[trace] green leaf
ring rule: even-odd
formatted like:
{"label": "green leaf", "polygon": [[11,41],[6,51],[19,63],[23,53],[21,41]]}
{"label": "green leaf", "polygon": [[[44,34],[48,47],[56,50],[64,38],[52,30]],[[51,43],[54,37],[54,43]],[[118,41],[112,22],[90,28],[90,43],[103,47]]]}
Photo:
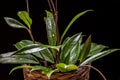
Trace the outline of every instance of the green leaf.
{"label": "green leaf", "polygon": [[25,46],[21,49],[18,50],[18,52],[17,50],[15,54],[27,54],[41,51],[45,49],[51,48],[57,50],[59,50],[60,46],[53,46],[41,44],[36,44],[38,43],[34,44],[30,44]]}
{"label": "green leaf", "polygon": [[19,66],[12,68],[9,74],[10,74],[14,71],[18,69],[24,68],[28,68],[26,69],[31,68],[32,68],[32,66],[24,65],[23,66]]}
{"label": "green leaf", "polygon": [[67,72],[75,70],[79,69],[78,68],[77,66],[72,64],[68,65],[67,65],[63,63],[60,63],[56,65],[57,69],[61,71],[62,72]]}
{"label": "green leaf", "polygon": [[79,60],[80,58],[80,62],[83,62],[87,57],[90,51],[91,45],[91,35],[90,35],[85,42],[81,50],[80,56]]}
{"label": "green leaf", "polygon": [[78,13],[70,22],[64,31],[61,37],[60,43],[61,42],[62,42],[63,39],[65,35],[71,26],[75,21],[86,13],[90,11],[94,11],[92,10],[85,10],[85,11]]}
{"label": "green leaf", "polygon": [[72,48],[70,52],[70,56],[68,56],[68,60],[69,62],[67,63],[71,64],[75,64],[78,60],[80,53],[80,46],[82,39],[82,37],[79,42],[77,43],[79,44],[77,44]]}
{"label": "green leaf", "polygon": [[[64,42],[64,44],[61,45],[60,61],[61,63],[66,63],[66,64],[69,64],[69,58],[68,58],[68,55],[69,57],[72,57],[73,54],[75,54],[75,53],[71,53],[75,51],[73,49],[75,49],[75,47],[76,45],[79,44],[80,39],[82,38],[82,33],[78,33],[78,34],[76,34],[71,37],[67,39],[67,41]],[[72,49],[73,51],[71,51]],[[77,55],[78,53],[76,53]],[[78,52],[79,52],[79,49]],[[76,52],[77,52],[77,51]]]}
{"label": "green leaf", "polygon": [[71,71],[76,70],[79,68],[75,65],[71,64],[72,65],[68,65],[66,68],[67,71]]}
{"label": "green leaf", "polygon": [[45,74],[48,78],[49,80],[50,78],[50,77],[53,73],[57,71],[57,69],[52,70],[52,69],[41,66],[32,66],[32,67],[31,71],[40,70],[41,70],[43,74]]}
{"label": "green leaf", "polygon": [[66,64],[62,63],[60,63],[56,65],[56,67],[59,71],[63,72],[67,72],[66,68]]}
{"label": "green leaf", "polygon": [[43,72],[48,78],[49,80],[50,78],[50,77],[53,73],[58,71],[58,69],[53,69],[55,70],[49,69],[45,70]]}
{"label": "green leaf", "polygon": [[104,49],[109,47],[101,44],[93,43],[91,43],[91,47],[88,57],[89,57],[97,53],[102,51]]}
{"label": "green leaf", "polygon": [[32,24],[32,20],[29,16],[28,12],[26,11],[19,11],[17,14],[21,20],[23,20],[24,23],[30,28]]}
{"label": "green leaf", "polygon": [[28,63],[33,64],[39,64],[39,62],[34,56],[30,55],[12,55],[12,56],[0,58],[0,63],[5,64],[24,64]]}
{"label": "green leaf", "polygon": [[12,51],[14,52],[9,52],[0,54],[0,58],[4,57],[8,57],[13,55],[16,51]]}
{"label": "green leaf", "polygon": [[[13,45],[18,49],[18,50],[23,48],[28,45],[33,44],[33,41],[29,40],[22,40]],[[34,43],[36,44],[40,44],[42,43],[36,42]]]}
{"label": "green leaf", "polygon": [[[44,49],[46,50],[40,50],[42,51],[32,53],[32,54],[41,59],[44,59],[49,62],[54,63],[54,59],[52,54],[50,50],[48,49]],[[29,40],[23,40],[21,41],[16,43],[15,46],[16,48],[20,50],[21,49],[30,44],[33,44],[33,42]],[[40,44],[42,43],[36,42],[34,42]]]}
{"label": "green leaf", "polygon": [[52,13],[46,10],[47,17],[44,18],[46,25],[47,36],[49,45],[55,46],[56,44],[57,39],[56,30],[56,26],[53,15]]}
{"label": "green leaf", "polygon": [[30,69],[31,73],[33,71],[40,70],[45,71],[43,70],[48,70],[48,68],[41,66],[32,66],[31,71]]}
{"label": "green leaf", "polygon": [[107,55],[116,51],[120,50],[120,49],[108,49],[110,50],[106,50],[93,55],[94,56],[92,56],[88,58],[79,65],[82,66],[92,62],[101,58]]}
{"label": "green leaf", "polygon": [[50,76],[55,72],[59,70],[56,69],[52,70],[52,69],[41,66],[32,66],[31,72],[34,71],[38,70],[42,71],[42,73],[46,75],[48,78],[49,80],[50,78]]}
{"label": "green leaf", "polygon": [[21,23],[15,19],[8,17],[4,17],[4,18],[8,25],[14,28],[25,28],[26,30],[26,27]]}
{"label": "green leaf", "polygon": [[27,45],[21,49],[16,52],[15,54],[27,54],[31,53],[38,52],[42,50],[47,49],[48,48],[41,46],[38,44],[30,44],[28,45]]}
{"label": "green leaf", "polygon": [[52,55],[52,54],[49,49],[44,49],[46,50],[39,51],[41,52],[31,53],[41,59],[45,59],[47,61],[51,63],[54,63],[54,59]]}

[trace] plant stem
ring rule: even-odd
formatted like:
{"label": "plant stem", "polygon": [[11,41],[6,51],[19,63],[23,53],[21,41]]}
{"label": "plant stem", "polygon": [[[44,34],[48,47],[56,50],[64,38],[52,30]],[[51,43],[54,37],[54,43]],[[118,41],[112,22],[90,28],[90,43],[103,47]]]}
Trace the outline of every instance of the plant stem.
{"label": "plant stem", "polygon": [[[30,28],[26,28],[30,36],[32,41],[33,41],[34,44],[35,42],[34,37],[33,36],[31,26]],[[29,4],[28,0],[26,0],[27,11],[29,15],[30,14],[29,9]],[[47,62],[42,54],[40,53],[43,58],[44,61],[43,62],[46,67],[47,67]]]}
{"label": "plant stem", "polygon": [[55,10],[54,15],[56,26],[57,39],[57,44],[59,44],[60,38],[59,30],[58,25],[58,9],[57,5],[58,7],[57,2],[59,1],[55,0]]}
{"label": "plant stem", "polygon": [[32,41],[33,41],[34,44],[35,42],[34,37],[33,37],[31,28],[27,30],[29,31],[28,32],[30,36]]}
{"label": "plant stem", "polygon": [[29,4],[28,0],[26,0],[27,11],[29,14]]}
{"label": "plant stem", "polygon": [[59,44],[60,39],[59,41],[60,37],[58,25],[58,11],[57,7],[58,9],[57,5],[58,7],[57,2],[59,1],[55,0],[55,2],[52,1],[54,0],[48,0],[48,4],[51,12],[53,13],[56,26],[56,30],[57,38],[57,44]]}

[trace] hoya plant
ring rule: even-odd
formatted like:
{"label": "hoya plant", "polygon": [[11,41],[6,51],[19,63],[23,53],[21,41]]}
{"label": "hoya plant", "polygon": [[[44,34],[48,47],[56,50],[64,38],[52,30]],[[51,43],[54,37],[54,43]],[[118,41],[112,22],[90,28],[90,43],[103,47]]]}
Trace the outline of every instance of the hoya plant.
{"label": "hoya plant", "polygon": [[[99,44],[92,42],[91,37],[93,35],[88,36],[88,37],[86,40],[82,38],[86,38],[82,31],[71,36],[65,37],[66,34],[69,29],[75,21],[83,15],[84,15],[89,12],[93,12],[93,10],[86,10],[79,13],[69,22],[64,31],[63,34],[59,35],[58,27],[57,20],[58,15],[57,12],[57,3],[56,5],[57,0],[56,1],[50,0],[48,0],[50,11],[49,10],[45,10],[46,15],[43,19],[46,25],[46,31],[47,35],[46,35],[48,40],[48,44],[44,44],[40,42],[34,40],[34,37],[32,33],[32,20],[29,14],[29,7],[27,10],[23,11],[19,11],[17,12],[17,16],[22,20],[20,21],[10,17],[4,17],[5,20],[8,25],[14,28],[23,29],[24,29],[27,31],[31,38],[31,40],[22,40],[14,44],[15,48],[16,46],[16,51],[12,51],[5,53],[0,54],[0,63],[5,64],[22,64],[19,66],[17,66],[13,68],[10,72],[10,74],[15,70],[17,69],[26,68],[30,69],[30,72],[35,71],[39,71],[46,75],[48,78],[49,80],[50,78],[50,76],[54,73],[60,72],[64,73],[68,72],[77,71],[81,66],[93,67],[88,64],[90,64],[94,61],[95,61],[105,56],[118,50],[120,49],[110,49],[109,47],[102,44]],[[28,2],[27,5],[28,7]]]}

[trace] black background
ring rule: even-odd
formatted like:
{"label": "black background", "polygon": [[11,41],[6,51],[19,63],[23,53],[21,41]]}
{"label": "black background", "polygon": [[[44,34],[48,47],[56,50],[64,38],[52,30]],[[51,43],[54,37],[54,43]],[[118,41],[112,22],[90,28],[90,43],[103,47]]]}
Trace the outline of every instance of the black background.
{"label": "black background", "polygon": [[[119,36],[120,32],[119,28],[120,24],[119,25],[120,13],[120,3],[116,0],[90,0],[58,0],[59,4],[58,3],[59,17],[59,26],[60,32],[61,34],[71,19],[78,13],[87,9],[93,9],[94,11],[95,12],[90,12],[81,17],[81,18],[74,23],[70,29],[70,30],[66,36],[70,36],[78,32],[82,32],[86,35],[92,35],[92,41],[98,43],[104,44],[108,46],[110,46],[110,48],[120,48],[120,41]],[[18,19],[17,15],[17,11],[24,10],[26,10],[26,7],[25,0],[1,0],[0,3],[0,53],[3,53],[16,50],[13,45],[14,44],[19,41],[23,39],[30,39],[29,35],[28,34],[25,30],[19,29],[14,29],[8,26],[4,20],[3,17],[7,16],[12,17]],[[45,10],[49,10],[46,0],[29,0],[30,4],[30,13],[31,17],[33,20],[32,28],[34,37],[36,41],[40,41],[41,42],[46,43],[46,37],[45,26],[43,18],[45,15],[44,9]],[[100,70],[106,76],[108,80],[120,80],[120,67],[119,58],[120,56],[119,51],[113,53],[94,62],[93,61],[93,66],[94,66]],[[0,80],[23,80],[22,75],[22,71],[20,70],[15,71],[14,73],[9,76],[9,72],[12,67],[16,66],[17,65],[4,64],[0,64]],[[101,76],[99,76],[99,74],[93,70],[91,72],[91,80],[102,80]]]}

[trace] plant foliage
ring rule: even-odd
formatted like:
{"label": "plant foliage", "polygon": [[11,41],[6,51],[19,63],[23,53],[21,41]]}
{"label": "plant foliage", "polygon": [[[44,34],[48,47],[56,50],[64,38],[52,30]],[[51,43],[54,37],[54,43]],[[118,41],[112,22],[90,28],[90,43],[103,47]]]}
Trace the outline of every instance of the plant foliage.
{"label": "plant foliage", "polygon": [[[49,79],[53,72],[65,72],[74,71],[78,69],[78,67],[86,65],[93,62],[94,61],[118,50],[120,49],[110,49],[106,46],[101,44],[99,44],[92,42],[91,38],[91,34],[85,41],[83,40],[84,36],[82,32],[80,32],[78,33],[73,35],[66,38],[64,38],[65,35],[73,23],[79,18],[89,12],[94,11],[92,10],[86,10],[77,14],[70,22],[64,31],[58,44],[57,41],[57,37],[58,35],[56,30],[57,24],[56,26],[55,18],[52,12],[50,11],[45,10],[46,14],[46,18],[45,16],[44,19],[46,26],[46,30],[48,42],[48,44],[44,44],[36,41],[35,42],[31,32],[32,19],[30,17],[29,13],[26,11],[18,11],[17,15],[24,23],[24,24],[21,22],[13,18],[9,17],[4,17],[4,18],[8,25],[14,28],[22,28],[27,30],[32,40],[22,40],[18,42],[15,44],[13,45],[16,47],[16,51],[0,54],[0,63],[7,64],[30,64],[32,65],[24,65],[18,66],[12,69],[10,72],[11,74],[14,70],[22,68],[28,68],[32,70],[30,71],[38,70],[42,71],[42,73],[46,74],[48,77]],[[34,67],[32,64],[35,64]],[[39,65],[42,64],[44,65]]]}

